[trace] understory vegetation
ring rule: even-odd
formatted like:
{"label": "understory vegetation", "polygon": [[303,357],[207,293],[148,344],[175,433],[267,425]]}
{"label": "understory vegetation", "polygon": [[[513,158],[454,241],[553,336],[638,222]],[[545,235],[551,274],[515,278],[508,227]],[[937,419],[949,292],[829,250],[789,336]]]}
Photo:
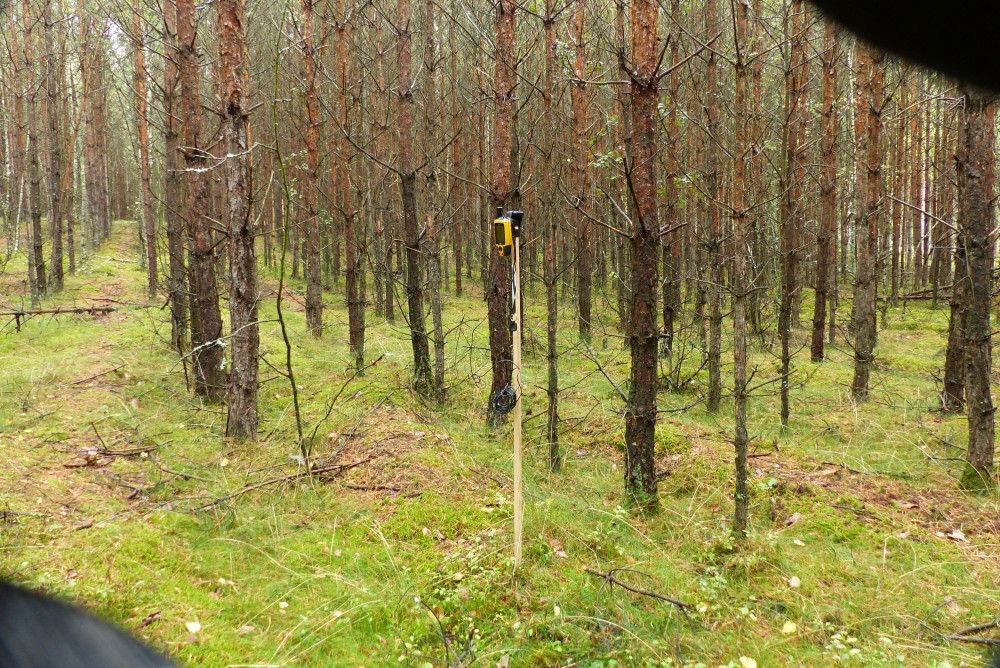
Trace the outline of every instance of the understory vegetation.
{"label": "understory vegetation", "polygon": [[[834,344],[820,364],[801,351],[794,357],[790,427],[779,428],[774,332],[750,342],[749,387],[751,526],[745,545],[732,542],[732,411],[709,414],[701,403],[697,328],[685,321],[673,354],[687,356],[677,382],[659,392],[656,440],[661,511],[647,516],[622,509],[623,411],[629,356],[621,338],[595,320],[590,348],[579,343],[571,311],[559,331],[563,469],[550,474],[545,439],[544,289],[527,285],[524,346],[526,511],[524,568],[513,572],[510,427],[487,430],[484,399],[489,381],[486,309],[476,289],[444,300],[448,344],[447,401],[437,408],[413,394],[408,329],[373,317],[368,320],[368,366],[358,375],[346,341],[346,307],[341,296],[325,294],[327,338],[307,336],[301,281],[287,282],[286,307],[301,414],[315,476],[304,475],[288,383],[277,374],[285,355],[273,308],[277,275],[262,272],[260,438],[242,445],[224,438],[226,414],[189,393],[190,371],[170,348],[169,313],[160,303],[148,304],[131,228],[119,221],[112,234],[42,306],[103,303],[118,309],[105,314],[47,315],[0,323],[0,548],[5,572],[16,580],[92,607],[183,663],[192,665],[619,666],[977,666],[982,647],[946,637],[997,618],[1000,553],[997,497],[959,491],[967,420],[940,413],[939,378],[947,337],[948,311],[918,300],[884,312],[868,402],[851,401],[852,350]],[[0,281],[4,294],[22,293],[23,258],[15,255]],[[794,348],[808,346],[808,329],[793,330]],[[802,304],[803,324],[812,308],[810,291]],[[594,314],[614,313],[601,296]]]}

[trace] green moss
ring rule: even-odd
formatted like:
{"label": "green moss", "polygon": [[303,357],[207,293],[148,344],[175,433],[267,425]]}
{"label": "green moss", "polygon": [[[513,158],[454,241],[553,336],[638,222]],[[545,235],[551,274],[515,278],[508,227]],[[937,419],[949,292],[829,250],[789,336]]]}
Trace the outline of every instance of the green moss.
{"label": "green moss", "polygon": [[[240,446],[224,439],[225,416],[187,393],[183,369],[160,336],[168,327],[163,310],[124,306],[113,316],[31,320],[20,334],[0,336],[0,506],[23,512],[0,525],[4,574],[84,602],[190,665],[275,664],[311,666],[438,665],[462,660],[492,665],[507,655],[512,665],[676,666],[679,652],[693,665],[728,666],[749,655],[761,665],[825,665],[906,666],[975,661],[974,647],[938,643],[923,625],[958,626],[938,609],[947,595],[962,601],[962,623],[995,618],[993,602],[981,592],[1000,576],[1000,555],[989,536],[967,531],[970,544],[935,535],[953,530],[939,517],[994,517],[998,499],[958,493],[962,469],[950,460],[964,444],[964,421],[932,411],[947,315],[920,302],[892,312],[880,336],[872,401],[854,406],[847,395],[853,369],[848,348],[831,347],[826,362],[794,364],[791,427],[779,431],[774,385],[762,385],[750,399],[752,522],[747,541],[737,544],[731,534],[733,464],[731,402],[714,415],[691,407],[706,383],[695,341],[677,341],[680,379],[695,377],[681,392],[661,392],[657,442],[660,513],[650,516],[622,506],[621,399],[589,358],[579,353],[570,309],[559,328],[563,472],[549,473],[544,439],[545,373],[542,346],[529,347],[525,359],[525,567],[512,573],[511,426],[485,430],[486,364],[482,301],[474,292],[446,300],[450,394],[444,407],[423,406],[406,389],[411,372],[408,333],[369,314],[368,357],[386,356],[363,378],[350,383],[317,433],[314,455],[373,460],[333,480],[272,484],[226,499],[250,485],[295,471],[295,434],[287,382],[262,365],[261,440]],[[303,416],[311,432],[351,373],[341,297],[327,295],[329,335],[318,341],[304,334],[304,318],[293,299],[287,303]],[[145,277],[137,267],[91,258],[70,278],[66,295],[99,294],[113,281],[121,301],[142,303]],[[94,427],[112,449],[156,445],[147,457],[120,458],[100,469],[63,467],[79,450],[99,443]],[[687,619],[669,604],[622,589],[582,569],[586,566],[691,604]],[[607,346],[593,345],[605,369],[620,385],[628,376],[628,353],[609,335]],[[270,300],[261,307],[263,354],[279,369],[284,358]],[[538,297],[527,300],[527,339],[544,341],[544,302]],[[756,384],[772,380],[773,350],[754,347],[750,356]],[[134,253],[130,231],[119,225],[106,255]],[[597,298],[594,312],[611,334],[616,321],[608,304]],[[119,366],[91,383],[69,384]],[[192,643],[187,621],[203,625]],[[726,355],[722,374],[730,384],[731,359]],[[795,345],[806,344],[809,332],[798,330]],[[24,271],[15,255],[7,271]],[[803,323],[812,310],[806,295]]]}
{"label": "green moss", "polygon": [[983,493],[997,489],[992,470],[981,471],[966,463],[963,470],[959,483],[960,487],[967,491]]}

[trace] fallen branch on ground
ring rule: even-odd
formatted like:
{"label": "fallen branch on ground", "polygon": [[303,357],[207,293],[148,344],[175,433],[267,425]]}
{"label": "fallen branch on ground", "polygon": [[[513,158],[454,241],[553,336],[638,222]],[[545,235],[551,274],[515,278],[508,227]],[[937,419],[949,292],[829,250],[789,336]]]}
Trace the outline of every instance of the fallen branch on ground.
{"label": "fallen branch on ground", "polygon": [[958,631],[953,635],[957,636],[966,636],[988,630],[1000,628],[1000,616],[993,620],[993,621],[981,624],[970,626]]}
{"label": "fallen branch on ground", "polygon": [[58,307],[47,309],[37,309],[6,311],[0,312],[0,316],[6,316],[18,318],[35,315],[56,314],[87,314],[108,313],[113,312],[119,309],[113,306],[100,306],[90,305],[92,306],[70,307]]}
{"label": "fallen branch on ground", "polygon": [[64,386],[73,385],[78,385],[119,370],[123,368],[125,365],[124,363],[105,371],[94,374],[85,378],[65,383]]}
{"label": "fallen branch on ground", "polygon": [[649,597],[675,605],[683,611],[691,605],[677,599],[655,592],[635,587],[624,582],[617,578],[614,574],[625,569],[612,569],[606,573],[593,569],[588,566],[584,566],[584,571],[593,575],[603,578],[606,583],[613,584],[633,593]]}
{"label": "fallen branch on ground", "polygon": [[95,255],[94,258],[110,261],[125,263],[137,263],[139,261],[125,258],[119,258],[108,256],[99,256]]}
{"label": "fallen branch on ground", "polygon": [[333,464],[320,467],[314,467],[310,470],[273,478],[249,485],[237,491],[219,498],[194,509],[203,510],[232,500],[249,492],[272,485],[291,482],[311,476],[322,477],[332,474],[338,474],[373,460],[374,456],[369,458],[346,464]]}
{"label": "fallen branch on ground", "polygon": [[942,634],[941,637],[947,640],[958,642],[962,642],[987,646],[992,647],[1000,647],[1000,639],[987,638],[975,636],[955,635],[948,635]]}

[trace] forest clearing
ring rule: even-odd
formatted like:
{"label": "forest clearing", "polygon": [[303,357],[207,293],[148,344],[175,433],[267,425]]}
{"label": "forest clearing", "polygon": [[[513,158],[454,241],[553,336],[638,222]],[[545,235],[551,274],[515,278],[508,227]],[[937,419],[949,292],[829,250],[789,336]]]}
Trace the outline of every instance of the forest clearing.
{"label": "forest clearing", "polygon": [[[0,0],[0,665],[70,668],[164,666],[669,666],[748,668],[771,666],[980,666],[1000,644],[1000,500],[995,462],[996,100],[1000,80],[961,31],[975,23],[959,0],[937,47],[919,38],[933,26],[901,23],[879,33],[877,13],[832,0],[815,0],[851,28],[944,74],[883,51],[801,0],[290,1]],[[57,598],[92,611],[163,655],[55,602]]]}

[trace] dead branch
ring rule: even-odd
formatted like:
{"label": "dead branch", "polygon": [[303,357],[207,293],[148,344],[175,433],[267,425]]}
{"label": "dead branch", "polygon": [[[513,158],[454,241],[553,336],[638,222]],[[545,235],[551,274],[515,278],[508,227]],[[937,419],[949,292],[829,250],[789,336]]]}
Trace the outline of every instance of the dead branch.
{"label": "dead branch", "polygon": [[953,635],[945,635],[943,633],[941,637],[947,640],[982,645],[992,647],[1000,647],[1000,639],[988,638],[975,636]]}
{"label": "dead branch", "polygon": [[85,378],[65,383],[64,386],[75,385],[79,385],[103,376],[121,369],[126,365],[124,363],[105,371],[94,374]]}
{"label": "dead branch", "polygon": [[22,318],[27,316],[51,314],[88,314],[92,315],[100,313],[110,313],[118,310],[118,308],[113,306],[102,306],[90,305],[92,306],[70,307],[58,307],[47,309],[36,309],[26,310],[4,311],[0,312],[0,317],[7,317]]}
{"label": "dead branch", "polygon": [[958,631],[953,634],[955,636],[968,636],[988,630],[1000,628],[1000,615],[997,618],[990,622],[967,627]]}
{"label": "dead branch", "polygon": [[593,575],[603,578],[606,583],[613,584],[633,593],[640,595],[649,597],[675,605],[683,611],[691,605],[677,599],[652,591],[632,586],[622,581],[615,576],[614,573],[623,569],[612,569],[606,573],[593,569],[588,566],[584,566],[584,571]]}
{"label": "dead branch", "polygon": [[310,470],[302,471],[295,473],[268,479],[248,486],[195,508],[195,510],[203,510],[230,501],[251,491],[272,485],[291,482],[311,476],[322,477],[330,477],[361,465],[374,459],[374,456],[348,464],[333,464],[320,467],[314,467]]}
{"label": "dead branch", "polygon": [[627,403],[628,399],[627,397],[616,381],[612,379],[598,359],[595,352],[593,350],[590,345],[585,343],[590,358],[597,366],[599,370],[612,385],[623,400]]}

